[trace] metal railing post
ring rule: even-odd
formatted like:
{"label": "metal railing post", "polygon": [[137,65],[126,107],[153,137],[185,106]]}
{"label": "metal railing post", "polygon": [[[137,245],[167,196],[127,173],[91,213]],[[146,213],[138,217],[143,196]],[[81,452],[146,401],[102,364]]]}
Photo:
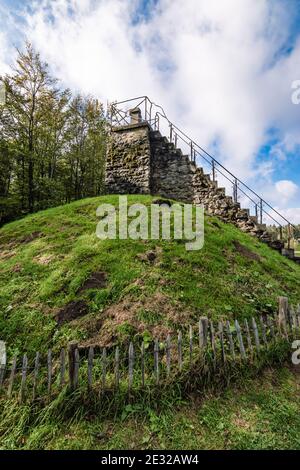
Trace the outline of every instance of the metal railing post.
{"label": "metal railing post", "polygon": [[215,162],[216,161],[212,160],[212,175],[213,181],[216,181],[216,175],[215,166]]}
{"label": "metal railing post", "polygon": [[261,198],[260,200],[260,224],[264,223],[263,222],[263,202]]}
{"label": "metal railing post", "polygon": [[171,122],[169,126],[170,126],[170,139],[169,137],[170,143],[172,143],[173,135],[173,126]]}
{"label": "metal railing post", "polygon": [[238,183],[236,178],[234,181],[233,194],[234,202],[237,203],[238,201]]}

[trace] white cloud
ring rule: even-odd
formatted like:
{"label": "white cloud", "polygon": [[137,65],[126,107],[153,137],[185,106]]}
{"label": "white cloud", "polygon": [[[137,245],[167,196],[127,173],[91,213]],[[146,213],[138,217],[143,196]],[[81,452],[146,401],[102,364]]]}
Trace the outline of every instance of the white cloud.
{"label": "white cloud", "polygon": [[279,210],[282,215],[293,224],[298,225],[296,224],[300,224],[300,207],[291,208],[285,209],[279,209],[278,207],[275,209]]}
{"label": "white cloud", "polygon": [[292,181],[286,180],[276,181],[275,187],[277,192],[280,197],[287,201],[289,201],[295,197],[299,191],[299,187],[294,183]]}
{"label": "white cloud", "polygon": [[[277,55],[288,40],[293,12],[291,3],[277,1],[261,0],[257,2],[250,0],[160,0],[148,18],[138,22],[132,21],[139,0],[41,0],[32,4],[35,8],[24,16],[26,23],[23,33],[30,39],[66,85],[74,89],[99,96],[103,100],[119,100],[146,94],[155,101],[163,105],[171,119],[205,147],[214,150],[225,165],[264,194],[271,194],[271,201],[283,208],[288,203],[297,204],[298,191],[289,199],[282,194],[284,182],[280,181],[275,186],[272,180],[279,160],[284,162],[286,151],[292,152],[300,142],[299,124],[300,106],[293,105],[291,99],[291,83],[300,77],[300,39],[289,55]],[[270,127],[278,127],[281,141],[274,144],[272,160],[257,165],[256,158],[258,150],[266,141],[266,133]],[[290,182],[288,189],[292,193],[295,184]]]}

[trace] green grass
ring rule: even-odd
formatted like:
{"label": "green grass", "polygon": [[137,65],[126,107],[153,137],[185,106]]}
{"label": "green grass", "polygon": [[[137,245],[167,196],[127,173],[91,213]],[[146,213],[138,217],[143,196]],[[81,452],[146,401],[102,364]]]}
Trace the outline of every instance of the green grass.
{"label": "green grass", "polygon": [[[55,351],[72,339],[88,342],[91,338],[96,343],[105,337],[109,344],[113,336],[138,335],[142,328],[153,334],[163,337],[166,331],[174,331],[198,320],[200,315],[206,315],[214,319],[223,318],[240,318],[276,311],[278,295],[287,295],[294,304],[300,300],[300,267],[234,227],[209,217],[205,221],[205,247],[198,251],[186,251],[183,241],[167,241],[99,240],[95,233],[97,221],[96,209],[100,203],[118,204],[118,196],[107,196],[91,199],[86,199],[31,215],[0,228],[1,265],[0,270],[0,326],[2,339],[6,340],[10,352],[37,351],[45,352],[51,346]],[[87,301],[88,315],[57,328],[55,314],[69,302],[80,299]],[[80,293],[79,289],[87,278],[95,271],[104,271],[107,275],[107,285],[101,289],[91,289]],[[236,251],[233,241],[238,241],[250,251],[259,255],[261,260],[253,260]],[[153,199],[149,196],[129,196],[129,203],[141,202],[149,205]],[[143,255],[151,250],[156,252],[156,260],[152,263],[144,260]],[[118,322],[118,314],[123,321]]]}
{"label": "green grass", "polygon": [[[276,311],[278,295],[288,296],[291,303],[298,304],[300,297],[300,266],[284,258],[254,238],[242,233],[236,228],[211,217],[205,218],[205,245],[201,251],[186,251],[184,241],[167,241],[99,240],[95,234],[97,222],[96,209],[100,203],[118,204],[118,196],[104,196],[99,198],[87,199],[44,211],[6,225],[0,229],[0,323],[1,339],[6,341],[9,354],[28,352],[31,361],[36,350],[44,354],[50,346],[55,354],[71,340],[76,339],[82,344],[123,343],[130,337],[143,337],[149,343],[153,337],[165,338],[168,331],[174,332],[196,322],[203,314],[213,319],[242,318]],[[218,448],[223,449],[300,448],[300,402],[297,393],[297,377],[284,367],[276,371],[270,370],[259,379],[252,380],[246,376],[242,384],[231,388],[224,392],[199,394],[187,397],[175,391],[172,396],[164,396],[155,406],[153,401],[121,406],[115,417],[108,414],[101,418],[95,407],[86,407],[79,396],[72,402],[60,396],[42,410],[28,404],[19,405],[13,400],[0,399],[0,448],[5,449],[97,449],[156,448],[177,449]],[[76,300],[86,301],[87,315],[58,327],[55,317],[61,308]],[[79,290],[92,273],[98,271],[106,272],[106,285],[99,289]],[[129,196],[129,203],[152,204],[152,196]],[[244,254],[237,251],[235,245],[237,241],[246,248]],[[150,251],[155,253],[155,261],[146,260]],[[259,259],[250,259],[253,253],[258,255]]]}
{"label": "green grass", "polygon": [[185,400],[179,400],[175,397],[164,401],[155,406],[126,405],[121,414],[114,418],[101,419],[95,412],[85,412],[79,407],[72,417],[52,412],[48,406],[39,416],[27,405],[20,406],[13,402],[4,401],[0,402],[1,419],[0,426],[0,449],[177,449],[300,449],[300,397],[297,391],[299,387],[299,376],[286,368],[268,369],[259,378],[252,380],[245,378],[244,382],[222,393],[210,395],[192,395]]}

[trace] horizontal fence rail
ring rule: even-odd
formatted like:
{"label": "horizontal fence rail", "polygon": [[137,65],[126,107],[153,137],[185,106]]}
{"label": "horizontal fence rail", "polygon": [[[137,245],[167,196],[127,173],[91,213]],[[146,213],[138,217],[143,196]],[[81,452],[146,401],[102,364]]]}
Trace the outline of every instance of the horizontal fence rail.
{"label": "horizontal fence rail", "polygon": [[150,100],[147,96],[141,96],[136,98],[108,104],[108,121],[112,127],[124,126],[132,124],[130,114],[131,109],[139,109],[141,113],[141,121],[148,122],[152,129],[159,131],[168,138],[169,142],[174,144],[175,148],[180,144],[183,153],[189,155],[191,161],[195,163],[198,161],[200,165],[211,177],[213,181],[217,181],[222,184],[225,188],[232,191],[233,199],[235,203],[242,203],[246,202],[251,214],[257,218],[258,223],[263,224],[273,225],[278,228],[278,235],[280,240],[286,239],[290,249],[290,243],[294,236],[294,232],[295,226],[259,195],[240,179],[227,169],[209,153],[169,120],[163,108]]}
{"label": "horizontal fence rail", "polygon": [[109,348],[100,348],[92,347],[82,349],[75,343],[69,344],[68,348],[62,348],[58,356],[50,350],[44,358],[38,351],[33,358],[26,354],[12,357],[0,371],[0,396],[17,399],[21,403],[40,400],[48,402],[57,396],[65,387],[72,391],[84,387],[90,392],[96,389],[99,393],[126,391],[130,397],[132,392],[139,390],[148,390],[178,382],[184,377],[192,376],[201,364],[205,367],[208,374],[214,374],[221,370],[226,374],[226,369],[231,364],[253,364],[256,358],[260,358],[273,347],[283,343],[287,345],[300,334],[300,305],[296,308],[289,307],[287,298],[281,297],[279,301],[279,309],[275,316],[262,316],[241,321],[221,321],[215,323],[202,316],[196,325],[192,325],[185,331],[179,331],[177,335],[169,335],[163,340],[156,339],[150,343],[132,341],[126,345],[119,345]]}

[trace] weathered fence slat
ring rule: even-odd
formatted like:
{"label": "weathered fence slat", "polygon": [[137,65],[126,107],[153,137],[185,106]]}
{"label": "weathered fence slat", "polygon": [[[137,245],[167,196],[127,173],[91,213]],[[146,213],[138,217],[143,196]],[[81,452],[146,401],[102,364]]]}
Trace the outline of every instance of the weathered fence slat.
{"label": "weathered fence slat", "polygon": [[230,349],[230,353],[234,361],[236,359],[235,350],[234,346],[233,337],[232,335],[230,322],[227,319],[226,324],[226,330],[228,338]]}
{"label": "weathered fence slat", "polygon": [[74,387],[75,364],[75,352],[77,348],[78,344],[78,343],[73,342],[75,343],[70,343],[68,349],[68,354],[69,382],[71,389],[75,388]]}
{"label": "weathered fence slat", "polygon": [[209,322],[210,332],[210,343],[212,351],[213,359],[213,364],[215,368],[216,366],[216,345],[215,330],[214,325],[212,321]]}
{"label": "weathered fence slat", "polygon": [[8,397],[11,398],[13,389],[14,380],[16,371],[17,362],[17,358],[15,355],[13,358],[12,364],[11,371],[9,379],[8,390]]}
{"label": "weathered fence slat", "polygon": [[266,345],[268,344],[267,340],[266,331],[266,327],[262,316],[260,316],[260,321],[262,336],[264,344]]}
{"label": "weathered fence slat", "polygon": [[286,297],[279,297],[279,304],[278,319],[278,323],[279,329],[283,335],[284,336],[288,337],[287,330],[288,309],[288,298]]}
{"label": "weathered fence slat", "polygon": [[245,317],[244,322],[246,335],[247,341],[248,351],[249,349],[251,356],[253,352],[253,347],[251,337],[248,321]]}
{"label": "weathered fence slat", "polygon": [[128,385],[129,391],[131,391],[133,383],[134,373],[134,347],[132,342],[130,342],[128,356],[129,366],[128,373],[129,371],[128,378]]}
{"label": "weathered fence slat", "polygon": [[141,350],[141,377],[142,387],[146,386],[145,385],[145,344],[143,340]]}
{"label": "weathered fence slat", "polygon": [[239,346],[241,356],[244,361],[247,358],[244,345],[243,339],[241,331],[241,328],[239,324],[238,320],[235,320],[235,327],[237,335]]}
{"label": "weathered fence slat", "polygon": [[207,340],[208,324],[208,319],[205,317],[201,317],[199,320],[199,345],[200,349],[206,348],[207,344]]}
{"label": "weathered fence slat", "polygon": [[183,332],[179,331],[178,336],[178,354],[178,366],[180,372],[182,369],[182,333]]}
{"label": "weathered fence slat", "polygon": [[94,354],[94,348],[91,346],[90,346],[88,354],[88,388],[89,390],[92,388],[93,382],[93,372]]}
{"label": "weathered fence slat", "polygon": [[47,362],[48,380],[48,384],[47,389],[49,397],[51,396],[52,384],[52,353],[51,349],[49,349],[47,355]]}
{"label": "weathered fence slat", "polygon": [[192,361],[193,347],[193,329],[191,324],[189,327],[189,356],[190,366]]}
{"label": "weathered fence slat", "polygon": [[222,358],[224,365],[226,362],[226,355],[224,341],[224,326],[222,321],[220,321],[218,326],[219,332],[220,341],[221,345]]}
{"label": "weathered fence slat", "polygon": [[252,322],[252,327],[254,335],[255,343],[257,352],[261,351],[260,350],[261,345],[260,344],[259,334],[255,318],[253,316],[251,320]]}
{"label": "weathered fence slat", "polygon": [[273,321],[273,319],[268,316],[267,317],[267,326],[270,332],[271,339],[273,339],[275,335]]}
{"label": "weathered fence slat", "polygon": [[60,354],[60,388],[63,388],[65,384],[65,378],[66,360],[65,350],[66,349],[62,348]]}
{"label": "weathered fence slat", "polygon": [[104,391],[106,384],[106,379],[107,361],[107,352],[105,347],[104,346],[102,353],[102,388]]}
{"label": "weathered fence slat", "polygon": [[32,397],[34,401],[36,398],[36,393],[38,382],[38,378],[40,363],[40,354],[41,353],[37,352],[35,358],[34,372],[33,383],[33,388]]}
{"label": "weathered fence slat", "polygon": [[297,323],[296,312],[294,306],[291,306],[290,308],[291,326],[291,330],[293,338],[296,338],[297,334]]}
{"label": "weathered fence slat", "polygon": [[159,342],[156,338],[154,345],[154,369],[156,384],[160,383],[159,382]]}
{"label": "weathered fence slat", "polygon": [[78,387],[79,375],[80,360],[80,356],[78,348],[76,348],[74,355],[74,389],[76,389]]}
{"label": "weathered fence slat", "polygon": [[120,357],[119,346],[116,346],[115,353],[115,388],[117,389],[119,388],[120,378]]}
{"label": "weathered fence slat", "polygon": [[4,381],[6,370],[6,365],[0,365],[0,389],[1,391],[2,387]]}
{"label": "weathered fence slat", "polygon": [[26,381],[28,364],[27,354],[24,354],[22,364],[21,382],[19,398],[20,403],[24,402],[25,394]]}
{"label": "weathered fence slat", "polygon": [[171,362],[171,338],[169,333],[166,340],[166,362],[167,376],[171,375],[170,374]]}

